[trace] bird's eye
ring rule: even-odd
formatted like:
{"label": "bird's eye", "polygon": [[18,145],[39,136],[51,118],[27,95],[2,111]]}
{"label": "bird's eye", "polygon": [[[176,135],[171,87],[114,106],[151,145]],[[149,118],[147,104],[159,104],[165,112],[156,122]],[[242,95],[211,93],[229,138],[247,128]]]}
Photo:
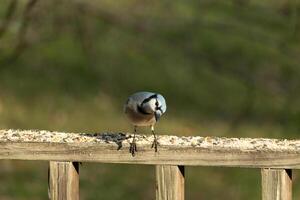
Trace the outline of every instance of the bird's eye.
{"label": "bird's eye", "polygon": [[159,104],[158,101],[157,100],[155,104],[158,108]]}

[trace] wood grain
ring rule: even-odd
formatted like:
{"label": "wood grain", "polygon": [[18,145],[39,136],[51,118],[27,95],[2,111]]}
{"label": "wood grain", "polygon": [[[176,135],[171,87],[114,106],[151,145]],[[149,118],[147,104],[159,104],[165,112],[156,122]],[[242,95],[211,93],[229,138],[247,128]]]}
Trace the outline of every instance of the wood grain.
{"label": "wood grain", "polygon": [[161,165],[157,165],[156,168],[156,200],[184,200],[184,166],[179,166]]}
{"label": "wood grain", "polygon": [[162,135],[158,136],[159,147],[157,153],[151,148],[154,136],[137,135],[136,140],[138,151],[134,158],[129,152],[129,145],[132,135],[123,133],[98,133],[92,134],[80,133],[68,133],[44,131],[21,130],[0,130],[0,159],[35,160],[48,160],[78,162],[126,163],[135,164],[168,165],[214,166],[264,168],[300,169],[300,140],[283,140],[259,138],[223,138],[213,137],[187,136],[183,137]]}
{"label": "wood grain", "polygon": [[263,169],[261,170],[262,178],[262,199],[265,200],[292,200],[292,172],[291,170],[279,169]]}
{"label": "wood grain", "polygon": [[235,150],[233,151],[226,150],[193,148],[181,148],[174,146],[159,146],[158,152],[156,154],[150,146],[138,146],[138,151],[134,158],[128,151],[128,148],[123,148],[119,150],[114,146],[102,144],[74,144],[45,143],[3,142],[0,145],[0,159],[34,160],[46,160],[69,161],[91,162],[114,163],[147,164],[189,165],[198,166],[216,166],[239,167],[262,168],[285,168],[300,169],[300,154],[297,152],[261,152],[251,151],[247,152]]}
{"label": "wood grain", "polygon": [[54,161],[50,161],[49,167],[50,171],[49,176],[49,191],[50,199],[53,200],[79,200],[79,168],[78,163]]}

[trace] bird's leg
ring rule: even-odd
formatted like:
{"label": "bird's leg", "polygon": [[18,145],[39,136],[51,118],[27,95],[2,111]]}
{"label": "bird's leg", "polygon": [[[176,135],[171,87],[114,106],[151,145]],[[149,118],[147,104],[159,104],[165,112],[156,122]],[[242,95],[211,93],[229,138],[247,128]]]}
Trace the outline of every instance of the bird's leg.
{"label": "bird's leg", "polygon": [[131,156],[135,156],[135,152],[137,152],[136,141],[135,142],[136,128],[138,127],[134,126],[134,135],[131,143],[130,144],[129,152],[133,155]]}
{"label": "bird's leg", "polygon": [[154,140],[152,144],[151,148],[154,148],[156,153],[157,151],[158,143],[156,135],[154,130],[154,126],[152,124],[151,129],[152,133],[154,137]]}

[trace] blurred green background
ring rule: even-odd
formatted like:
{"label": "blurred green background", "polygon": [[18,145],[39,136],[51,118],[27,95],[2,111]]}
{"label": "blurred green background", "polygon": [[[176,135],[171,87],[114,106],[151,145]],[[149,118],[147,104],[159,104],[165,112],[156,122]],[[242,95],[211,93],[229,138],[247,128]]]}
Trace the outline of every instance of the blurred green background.
{"label": "blurred green background", "polygon": [[[157,127],[159,134],[241,137],[297,138],[300,130],[300,21],[300,2],[296,0],[281,0],[277,1],[265,0],[232,0],[228,1],[206,0],[171,1],[127,0],[120,1],[102,0],[1,0],[0,9],[0,128],[29,129],[42,129],[62,131],[85,132],[123,131],[130,132],[132,128],[122,113],[123,104],[130,93],[143,90],[159,92],[165,96],[169,108]],[[103,199],[111,200],[126,199],[154,199],[155,193],[154,166],[100,164],[84,163],[80,170],[81,176],[81,197],[86,200]],[[242,199],[247,200],[260,199],[260,171],[256,169],[193,167],[186,167],[186,199],[235,200]],[[47,199],[47,162],[13,161],[0,161],[0,200]],[[300,191],[295,174],[294,194],[300,196]],[[139,129],[140,133],[149,133],[148,129]]]}

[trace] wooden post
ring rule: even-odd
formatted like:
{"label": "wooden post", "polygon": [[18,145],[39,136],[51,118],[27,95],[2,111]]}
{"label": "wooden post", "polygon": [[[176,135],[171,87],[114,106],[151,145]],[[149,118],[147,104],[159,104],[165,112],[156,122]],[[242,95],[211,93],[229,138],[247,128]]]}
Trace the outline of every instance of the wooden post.
{"label": "wooden post", "polygon": [[184,166],[159,165],[157,165],[156,168],[156,200],[184,200]]}
{"label": "wooden post", "polygon": [[292,170],[290,169],[263,169],[261,170],[262,178],[262,199],[265,200],[292,200]]}
{"label": "wooden post", "polygon": [[50,161],[49,174],[49,196],[51,200],[79,200],[79,166],[78,162],[64,162]]}

